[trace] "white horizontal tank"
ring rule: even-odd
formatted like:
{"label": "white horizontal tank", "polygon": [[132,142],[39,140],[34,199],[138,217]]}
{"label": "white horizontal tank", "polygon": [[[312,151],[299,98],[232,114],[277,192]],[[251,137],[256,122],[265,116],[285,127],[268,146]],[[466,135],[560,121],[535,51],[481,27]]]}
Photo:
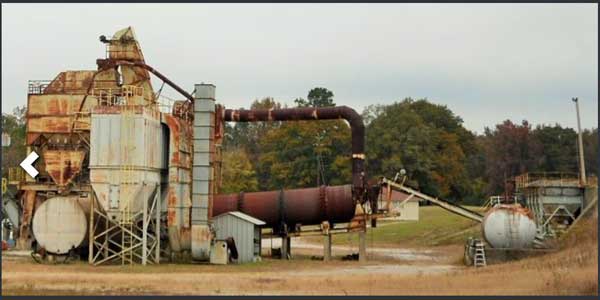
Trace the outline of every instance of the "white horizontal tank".
{"label": "white horizontal tank", "polygon": [[86,206],[87,203],[80,203],[85,198],[79,198],[75,196],[57,196],[49,199],[43,202],[35,212],[32,222],[33,233],[35,237],[39,247],[43,248],[50,253],[57,254],[66,254],[72,249],[76,248],[86,243],[85,237],[86,237],[88,228],[86,212],[82,205]]}
{"label": "white horizontal tank", "polygon": [[522,249],[531,247],[536,235],[537,231],[536,225],[531,212],[517,204],[515,205],[499,205],[492,208],[485,216],[482,223],[482,229],[484,237],[488,244],[494,248],[499,248]]}

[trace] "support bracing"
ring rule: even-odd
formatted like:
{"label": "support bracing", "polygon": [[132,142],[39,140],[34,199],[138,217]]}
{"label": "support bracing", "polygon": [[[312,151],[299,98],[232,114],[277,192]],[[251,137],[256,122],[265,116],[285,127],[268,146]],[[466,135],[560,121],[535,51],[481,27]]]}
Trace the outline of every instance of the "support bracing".
{"label": "support bracing", "polygon": [[119,261],[123,264],[158,264],[160,260],[160,187],[158,184],[154,190],[151,197],[143,205],[143,210],[136,212],[132,212],[131,218],[131,222],[123,222],[111,219],[108,216],[99,206],[95,198],[91,202],[89,222],[89,252],[88,263],[94,265],[109,264],[114,263]]}

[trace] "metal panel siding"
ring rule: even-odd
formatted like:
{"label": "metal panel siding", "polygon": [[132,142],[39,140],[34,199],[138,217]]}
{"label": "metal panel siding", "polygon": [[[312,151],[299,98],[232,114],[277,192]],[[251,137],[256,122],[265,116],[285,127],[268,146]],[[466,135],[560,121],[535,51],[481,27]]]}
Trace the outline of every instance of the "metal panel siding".
{"label": "metal panel siding", "polygon": [[193,195],[195,196],[199,196],[199,197],[193,199],[208,199],[209,187],[209,183],[211,183],[207,180],[195,180],[194,178],[193,183]]}
{"label": "metal panel siding", "polygon": [[133,116],[134,120],[133,125],[134,127],[133,132],[140,133],[135,135],[135,142],[131,143],[135,147],[132,147],[132,153],[122,153],[121,132],[122,117],[118,114],[92,114],[92,122],[90,156],[90,166],[121,166],[126,156],[130,157],[128,165],[160,169],[166,167],[164,152],[165,150],[162,129],[158,120],[151,119],[146,115],[137,114]]}
{"label": "metal panel siding", "polygon": [[200,97],[195,100],[194,105],[194,110],[196,113],[199,112],[215,112],[215,106],[203,100],[208,99],[213,99],[215,98],[208,97],[200,98]]}
{"label": "metal panel siding", "polygon": [[194,152],[193,165],[194,167],[201,166],[209,166],[210,164],[210,160],[209,162],[210,156],[211,155],[207,152],[205,153],[199,152]]}
{"label": "metal panel siding", "polygon": [[[195,126],[193,131],[195,139],[198,140],[198,139],[208,141],[212,136],[212,128],[208,127],[205,127]],[[195,113],[195,117],[202,118],[209,118],[210,116],[206,114],[199,113]]]}
{"label": "metal panel siding", "polygon": [[205,140],[201,139],[197,139],[195,140],[194,141],[194,150],[198,152],[202,152],[206,151],[207,153],[210,149],[210,147],[209,143],[206,143]]}
{"label": "metal panel siding", "polygon": [[[151,195],[156,185],[160,185],[161,179],[161,169],[166,168],[164,139],[160,122],[153,110],[142,109],[137,111],[127,119],[119,113],[119,107],[112,107],[116,112],[108,113],[92,113],[91,120],[92,128],[90,134],[90,181],[100,204],[110,215],[120,218],[117,210],[123,205],[121,198],[125,197],[131,201],[130,207],[131,211],[135,212],[143,208],[143,204]],[[124,175],[126,180],[132,181],[136,184],[127,184],[119,186]],[[121,135],[125,132],[132,133],[131,137],[127,140]],[[134,127],[129,129],[120,127],[128,125]],[[127,170],[126,174],[122,170]]]}
{"label": "metal panel siding", "polygon": [[253,224],[230,214],[226,214],[213,218],[213,225],[216,230],[216,239],[225,239],[229,237],[233,237],[239,254],[238,261],[240,263],[251,262],[254,256],[254,239],[255,227],[258,228]]}
{"label": "metal panel siding", "polygon": [[196,178],[200,179],[201,178],[212,179],[212,171],[210,167],[206,166],[196,166],[193,170],[193,178]]}
{"label": "metal panel siding", "polygon": [[212,188],[212,156],[210,151],[213,140],[213,124],[215,107],[214,98],[215,87],[211,85],[200,84],[195,86],[196,94],[194,102],[194,116],[193,137],[194,151],[193,155],[192,196],[192,224],[207,224],[210,211],[204,209],[210,207]]}

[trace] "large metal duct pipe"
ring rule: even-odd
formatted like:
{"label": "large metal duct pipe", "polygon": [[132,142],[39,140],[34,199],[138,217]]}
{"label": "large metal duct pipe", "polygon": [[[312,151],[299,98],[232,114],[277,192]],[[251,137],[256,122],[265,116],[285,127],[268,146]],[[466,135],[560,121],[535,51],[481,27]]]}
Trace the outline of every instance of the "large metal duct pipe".
{"label": "large metal duct pipe", "polygon": [[319,224],[324,221],[335,223],[349,222],[354,216],[355,208],[350,184],[341,186],[323,186],[314,188],[292,189],[288,190],[257,192],[220,195],[214,195],[213,214],[218,215],[231,211],[239,211],[264,221],[267,227],[279,229],[279,225],[286,224],[292,231],[296,224],[308,225]]}
{"label": "large metal duct pipe", "polygon": [[352,172],[353,196],[356,201],[361,203],[365,201],[364,193],[365,191],[365,180],[366,176],[364,168],[364,164],[365,156],[364,152],[365,144],[365,127],[361,116],[352,108],[345,106],[339,106],[335,107],[320,107],[298,108],[276,109],[238,110],[228,109],[224,111],[224,120],[231,122],[247,122],[270,121],[287,121],[344,119],[349,122],[351,128],[352,142]]}
{"label": "large metal duct pipe", "polygon": [[193,104],[194,97],[157,70],[141,61],[118,60],[110,59],[97,59],[97,64],[100,70],[104,70],[112,68],[123,65],[130,66],[140,67],[148,71],[156,76],[168,85],[174,89],[182,95]]}

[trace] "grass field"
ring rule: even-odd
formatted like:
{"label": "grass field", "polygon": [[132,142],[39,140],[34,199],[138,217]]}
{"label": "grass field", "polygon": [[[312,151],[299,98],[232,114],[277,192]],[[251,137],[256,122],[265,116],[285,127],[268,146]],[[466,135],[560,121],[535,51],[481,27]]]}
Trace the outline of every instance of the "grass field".
{"label": "grass field", "polygon": [[[405,247],[438,246],[457,244],[463,244],[468,236],[480,237],[481,233],[479,223],[470,220],[447,211],[437,206],[420,206],[419,211],[420,217],[419,221],[394,221],[378,220],[378,227],[368,229],[367,238],[369,245],[380,246],[401,246]],[[355,234],[341,234],[333,236],[333,244],[338,245],[357,244],[357,237]],[[321,237],[307,237],[307,241],[317,242],[321,242]],[[466,207],[472,210],[481,210],[477,207]]]}

